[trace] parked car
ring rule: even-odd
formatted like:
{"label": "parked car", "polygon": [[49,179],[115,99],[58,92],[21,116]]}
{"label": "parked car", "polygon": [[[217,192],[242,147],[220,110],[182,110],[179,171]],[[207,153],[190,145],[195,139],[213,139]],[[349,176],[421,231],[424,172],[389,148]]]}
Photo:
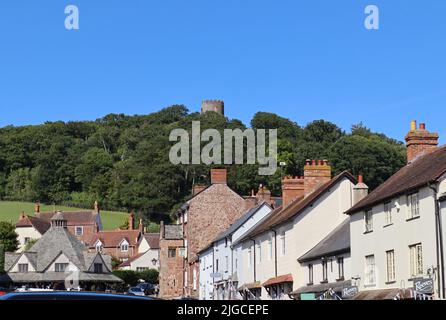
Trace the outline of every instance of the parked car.
{"label": "parked car", "polygon": [[138,287],[133,287],[129,288],[129,289],[127,293],[128,295],[141,296],[145,296],[145,294],[143,290],[144,289],[142,289]]}
{"label": "parked car", "polygon": [[29,301],[38,300],[42,301],[45,300],[59,300],[63,301],[74,300],[141,300],[155,300],[154,298],[138,296],[134,295],[114,294],[105,293],[83,292],[53,291],[55,292],[11,292],[4,295],[0,296],[0,300],[25,300]]}
{"label": "parked car", "polygon": [[142,289],[143,290],[145,295],[151,295],[155,294],[155,285],[154,285],[150,283],[139,283],[137,286],[137,287]]}

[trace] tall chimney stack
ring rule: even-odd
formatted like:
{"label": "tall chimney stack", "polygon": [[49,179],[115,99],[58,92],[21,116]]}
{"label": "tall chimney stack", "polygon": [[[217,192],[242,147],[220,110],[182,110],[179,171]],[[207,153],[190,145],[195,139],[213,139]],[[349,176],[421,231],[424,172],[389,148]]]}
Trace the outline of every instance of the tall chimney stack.
{"label": "tall chimney stack", "polygon": [[212,170],[211,168],[211,184],[226,184],[227,182],[227,169],[217,169],[213,168]]}
{"label": "tall chimney stack", "polygon": [[409,133],[405,136],[407,151],[407,162],[410,163],[414,161],[420,157],[424,155],[432,152],[437,149],[439,136],[437,132],[430,132],[426,130],[426,126],[424,123],[420,123],[420,126],[417,130],[417,123],[414,119],[411,122],[411,127]]}
{"label": "tall chimney stack", "polygon": [[331,180],[331,166],[329,165],[327,160],[313,160],[307,159],[306,164],[304,168],[304,176],[305,192],[305,196],[309,195],[316,190],[321,186]]}
{"label": "tall chimney stack", "polygon": [[302,177],[295,177],[287,176],[282,179],[282,198],[283,206],[284,208],[298,198],[303,197],[305,194],[304,183],[304,178]]}
{"label": "tall chimney stack", "polygon": [[368,187],[364,182],[363,177],[364,176],[360,175],[358,177],[358,182],[353,188],[353,205],[357,204],[360,201],[368,195],[369,188]]}
{"label": "tall chimney stack", "polygon": [[133,230],[134,228],[134,215],[132,211],[129,215],[128,220],[128,228],[129,230]]}

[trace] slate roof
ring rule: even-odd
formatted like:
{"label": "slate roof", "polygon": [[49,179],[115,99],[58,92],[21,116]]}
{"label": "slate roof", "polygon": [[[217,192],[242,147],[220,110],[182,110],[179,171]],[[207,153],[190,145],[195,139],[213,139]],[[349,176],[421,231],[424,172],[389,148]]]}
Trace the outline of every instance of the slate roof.
{"label": "slate roof", "polygon": [[17,229],[18,228],[23,227],[34,227],[39,233],[43,235],[50,227],[51,225],[49,221],[36,217],[27,215],[23,218],[19,219],[19,220],[16,224]]}
{"label": "slate roof", "polygon": [[93,235],[89,243],[91,247],[94,246],[97,240],[100,239],[102,243],[104,248],[111,247],[118,247],[124,238],[128,242],[130,246],[136,246],[139,241],[141,233],[137,228],[133,230],[113,230],[101,231]]}
{"label": "slate roof", "polygon": [[439,148],[435,151],[429,154],[424,155],[413,162],[408,164],[397,172],[385,182],[373,191],[366,197],[346,212],[348,214],[353,214],[360,211],[366,210],[375,205],[386,201],[398,196],[409,193],[438,180],[442,175],[446,173],[446,145]]}
{"label": "slate roof", "polygon": [[313,260],[329,255],[333,255],[350,251],[350,220],[351,219],[347,218],[327,236],[314,247],[309,251],[297,259],[300,263],[305,262]]}
{"label": "slate roof", "polygon": [[159,243],[160,237],[160,233],[146,233],[145,232],[144,237],[148,243],[151,249],[159,249],[160,247]]}
{"label": "slate roof", "polygon": [[313,192],[307,196],[298,198],[284,208],[280,207],[276,209],[261,223],[241,239],[242,240],[261,234],[293,218],[302,212],[311,205],[334,186],[343,179],[346,178],[350,180],[356,185],[357,181],[355,177],[347,171],[345,171],[336,176]]}
{"label": "slate roof", "polygon": [[182,225],[164,225],[164,238],[167,239],[172,240],[183,239],[183,230]]}
{"label": "slate roof", "polygon": [[[79,276],[81,281],[98,281],[121,282],[122,280],[110,274],[111,268],[111,256],[98,253],[89,253],[83,244],[65,228],[61,227],[51,227],[28,251],[21,253],[13,253],[7,252],[5,255],[5,270],[9,271],[23,254],[27,257],[31,265],[35,268],[36,272],[29,272],[25,273],[11,272],[1,277],[0,281],[4,282],[11,281],[19,283],[38,281],[59,281],[63,280],[67,277],[67,273],[59,272],[50,272],[46,271],[51,264],[61,255],[65,255],[71,263],[73,263],[80,271]],[[97,256],[101,257],[106,267],[105,272],[100,274],[88,272],[90,267]]]}

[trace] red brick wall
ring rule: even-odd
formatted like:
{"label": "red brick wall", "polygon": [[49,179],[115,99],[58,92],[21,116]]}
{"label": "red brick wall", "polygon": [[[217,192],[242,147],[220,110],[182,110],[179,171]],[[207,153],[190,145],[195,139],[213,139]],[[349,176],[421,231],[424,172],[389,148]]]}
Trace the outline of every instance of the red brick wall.
{"label": "red brick wall", "polygon": [[415,130],[409,132],[406,136],[405,141],[406,139],[407,151],[407,159],[408,163],[411,162],[418,157],[427,154],[436,150],[438,145],[438,141],[439,135],[436,133],[431,133],[426,130]]}
{"label": "red brick wall", "polygon": [[83,228],[83,234],[82,236],[78,236],[77,237],[75,231],[76,227],[75,225],[71,225],[67,226],[68,231],[75,236],[79,240],[83,242],[88,243],[91,239],[94,233],[95,235],[97,230],[96,224],[92,225],[86,225],[82,226]]}
{"label": "red brick wall", "polygon": [[291,202],[305,194],[304,183],[304,178],[302,177],[285,177],[282,181],[282,191],[283,207],[285,207],[291,203]]}

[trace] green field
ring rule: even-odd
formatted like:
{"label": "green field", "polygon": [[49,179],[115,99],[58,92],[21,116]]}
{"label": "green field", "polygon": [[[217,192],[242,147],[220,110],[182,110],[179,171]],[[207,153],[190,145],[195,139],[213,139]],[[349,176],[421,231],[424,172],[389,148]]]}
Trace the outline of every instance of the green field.
{"label": "green field", "polygon": [[[29,215],[33,214],[35,205],[34,203],[22,202],[0,201],[0,221],[9,221],[14,223],[18,221],[21,212],[23,211]],[[104,229],[107,230],[115,229],[122,225],[126,221],[127,217],[127,213],[119,212],[105,211],[101,211],[101,217]],[[54,211],[54,210],[69,211],[86,210],[77,208],[60,206],[48,205],[41,204],[40,210],[43,212]]]}

